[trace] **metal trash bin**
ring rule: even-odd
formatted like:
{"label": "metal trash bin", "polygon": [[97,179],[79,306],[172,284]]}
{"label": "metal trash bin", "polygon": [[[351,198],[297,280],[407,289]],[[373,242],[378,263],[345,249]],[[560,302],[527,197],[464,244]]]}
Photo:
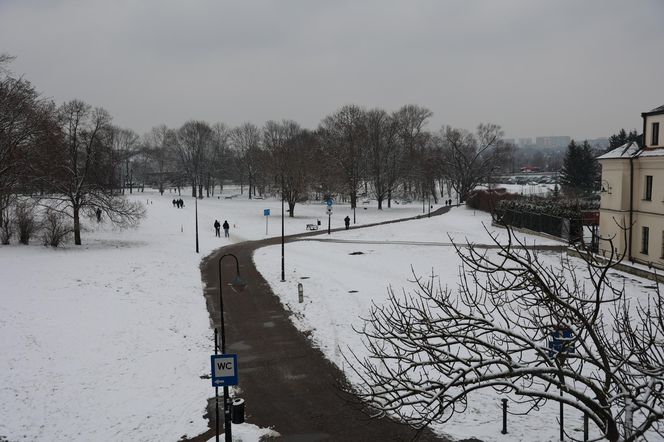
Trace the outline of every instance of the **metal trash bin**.
{"label": "metal trash bin", "polygon": [[236,398],[232,400],[231,409],[231,416],[233,424],[239,424],[244,423],[245,417],[245,400],[240,398]]}

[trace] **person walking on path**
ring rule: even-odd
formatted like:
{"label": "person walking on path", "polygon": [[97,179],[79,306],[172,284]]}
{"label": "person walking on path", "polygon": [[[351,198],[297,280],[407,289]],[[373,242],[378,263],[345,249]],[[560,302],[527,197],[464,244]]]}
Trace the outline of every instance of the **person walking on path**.
{"label": "person walking on path", "polygon": [[229,236],[229,225],[226,219],[223,224],[224,234],[227,239]]}
{"label": "person walking on path", "polygon": [[220,229],[221,225],[218,220],[215,220],[214,225],[215,231],[215,235],[216,237],[220,237]]}
{"label": "person walking on path", "polygon": [[344,218],[345,228],[347,230],[348,230],[350,225],[350,220],[349,216],[347,216]]}

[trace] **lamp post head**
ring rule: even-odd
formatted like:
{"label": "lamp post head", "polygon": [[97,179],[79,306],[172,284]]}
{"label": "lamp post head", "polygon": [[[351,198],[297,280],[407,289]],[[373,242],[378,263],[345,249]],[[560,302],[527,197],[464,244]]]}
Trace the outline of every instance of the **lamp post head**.
{"label": "lamp post head", "polygon": [[612,188],[609,183],[608,181],[604,180],[603,179],[601,189],[601,193],[606,193],[610,195],[612,192],[611,193]]}
{"label": "lamp post head", "polygon": [[242,292],[245,288],[247,284],[246,283],[240,276],[239,273],[230,283],[231,287],[237,291]]}

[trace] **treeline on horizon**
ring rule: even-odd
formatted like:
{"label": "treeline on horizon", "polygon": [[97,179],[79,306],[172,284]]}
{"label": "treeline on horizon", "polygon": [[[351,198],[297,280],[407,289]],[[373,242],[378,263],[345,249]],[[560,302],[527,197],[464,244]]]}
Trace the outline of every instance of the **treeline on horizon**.
{"label": "treeline on horizon", "polygon": [[[323,117],[315,130],[304,129],[293,120],[267,121],[261,128],[250,121],[233,128],[221,122],[190,120],[175,128],[159,125],[143,135],[113,124],[111,115],[101,107],[94,107],[80,100],[72,100],[58,105],[40,95],[27,79],[13,76],[8,67],[14,57],[0,54],[0,224],[10,218],[9,211],[16,206],[17,195],[50,195],[50,209],[70,217],[74,223],[76,243],[80,243],[80,213],[91,216],[100,210],[112,221],[120,224],[131,223],[140,218],[140,210],[120,201],[120,195],[152,185],[163,193],[166,188],[189,188],[192,196],[209,197],[226,182],[238,183],[249,199],[259,195],[283,195],[293,217],[297,203],[330,195],[338,195],[355,207],[359,196],[366,195],[377,199],[379,208],[390,207],[395,198],[430,199],[436,204],[444,195],[464,202],[471,190],[499,172],[513,172],[519,161],[519,149],[503,141],[501,127],[493,123],[479,124],[474,131],[447,126],[433,132],[426,129],[432,114],[428,108],[409,103],[393,111],[348,104]],[[561,168],[562,156],[551,167]]]}

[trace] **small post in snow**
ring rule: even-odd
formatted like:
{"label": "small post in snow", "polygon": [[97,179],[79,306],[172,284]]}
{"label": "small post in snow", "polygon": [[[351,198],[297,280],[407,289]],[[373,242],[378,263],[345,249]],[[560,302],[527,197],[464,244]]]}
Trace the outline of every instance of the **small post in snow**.
{"label": "small post in snow", "polygon": [[303,287],[302,283],[298,283],[298,299],[299,303],[303,303]]}
{"label": "small post in snow", "polygon": [[508,400],[506,399],[502,399],[502,412],[503,410],[502,420],[503,424],[501,432],[503,434],[507,434],[507,408],[508,408],[507,404]]}

